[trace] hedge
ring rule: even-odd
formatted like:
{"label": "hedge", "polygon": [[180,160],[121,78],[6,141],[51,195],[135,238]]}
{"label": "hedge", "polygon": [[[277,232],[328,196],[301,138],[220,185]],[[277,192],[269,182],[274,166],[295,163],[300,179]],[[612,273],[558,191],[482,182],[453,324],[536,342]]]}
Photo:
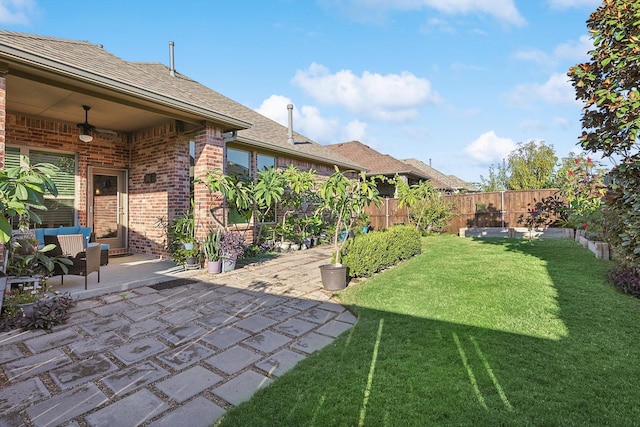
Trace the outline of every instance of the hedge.
{"label": "hedge", "polygon": [[421,233],[412,226],[395,226],[385,230],[371,232],[359,235],[347,241],[341,254],[341,262],[348,267],[348,273],[350,277],[366,277],[421,253]]}

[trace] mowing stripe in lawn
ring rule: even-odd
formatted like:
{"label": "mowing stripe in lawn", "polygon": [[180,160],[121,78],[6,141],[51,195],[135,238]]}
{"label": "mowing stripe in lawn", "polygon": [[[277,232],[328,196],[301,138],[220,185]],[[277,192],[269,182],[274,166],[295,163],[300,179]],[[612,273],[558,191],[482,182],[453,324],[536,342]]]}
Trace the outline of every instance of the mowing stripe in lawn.
{"label": "mowing stripe in lawn", "polygon": [[506,396],[500,384],[495,376],[491,367],[483,352],[481,350],[479,345],[473,336],[470,336],[469,339],[473,344],[478,355],[482,362],[498,393],[506,408],[511,411],[513,408]]}
{"label": "mowing stripe in lawn", "polygon": [[468,375],[475,394],[483,408],[488,411],[488,408],[485,401],[483,396],[478,386],[475,376],[471,367],[468,362],[465,352],[456,333],[454,331],[452,334],[462,360],[462,362],[466,370]]}
{"label": "mowing stripe in lawn", "polygon": [[364,421],[366,413],[366,409],[370,394],[377,359],[379,346],[381,339],[382,330],[384,322],[384,319],[380,319],[378,330],[372,356],[372,359],[368,376],[367,383],[364,393],[363,404],[360,412],[360,416],[358,426],[362,427],[364,425]]}

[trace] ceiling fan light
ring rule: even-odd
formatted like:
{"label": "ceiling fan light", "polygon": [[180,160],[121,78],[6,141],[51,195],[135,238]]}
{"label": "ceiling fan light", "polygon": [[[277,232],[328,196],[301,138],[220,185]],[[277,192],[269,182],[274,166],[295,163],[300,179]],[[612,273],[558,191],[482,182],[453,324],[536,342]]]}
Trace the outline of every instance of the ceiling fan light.
{"label": "ceiling fan light", "polygon": [[80,134],[79,136],[79,140],[86,143],[89,143],[93,141],[93,137],[91,135],[85,134]]}

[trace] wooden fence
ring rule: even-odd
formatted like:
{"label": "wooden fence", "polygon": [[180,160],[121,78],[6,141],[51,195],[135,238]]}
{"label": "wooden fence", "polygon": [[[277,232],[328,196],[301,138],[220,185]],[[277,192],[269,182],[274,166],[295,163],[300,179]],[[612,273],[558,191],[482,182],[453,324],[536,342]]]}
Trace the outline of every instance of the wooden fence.
{"label": "wooden fence", "polygon": [[[527,215],[529,208],[542,199],[557,193],[557,189],[542,189],[538,190],[522,190],[514,191],[445,195],[455,206],[456,217],[451,220],[446,232],[457,234],[460,228],[481,227],[513,227],[524,226],[518,223],[518,219]],[[398,208],[398,199],[385,199],[379,208],[371,205],[365,211],[370,217],[371,224],[375,230],[384,229],[396,224],[409,222],[406,207]]]}

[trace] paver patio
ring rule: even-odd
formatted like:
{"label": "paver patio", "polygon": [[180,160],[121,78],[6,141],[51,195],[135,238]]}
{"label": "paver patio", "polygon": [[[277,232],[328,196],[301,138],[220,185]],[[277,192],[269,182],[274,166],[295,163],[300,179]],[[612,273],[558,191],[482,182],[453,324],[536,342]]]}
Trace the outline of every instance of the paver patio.
{"label": "paver patio", "polygon": [[309,354],[327,345],[356,322],[355,317],[330,299],[330,294],[322,289],[318,266],[329,261],[331,247],[322,247],[286,254],[276,259],[251,265],[221,275],[209,275],[204,271],[189,272],[172,277],[190,278],[191,283],[165,289],[160,286],[140,286],[130,289],[81,300],[67,324],[56,327],[52,333],[15,331],[0,334],[0,427],[21,425],[48,426],[64,425],[115,426],[149,425],[156,426],[209,426],[229,408],[249,399],[256,390],[269,384]]}

